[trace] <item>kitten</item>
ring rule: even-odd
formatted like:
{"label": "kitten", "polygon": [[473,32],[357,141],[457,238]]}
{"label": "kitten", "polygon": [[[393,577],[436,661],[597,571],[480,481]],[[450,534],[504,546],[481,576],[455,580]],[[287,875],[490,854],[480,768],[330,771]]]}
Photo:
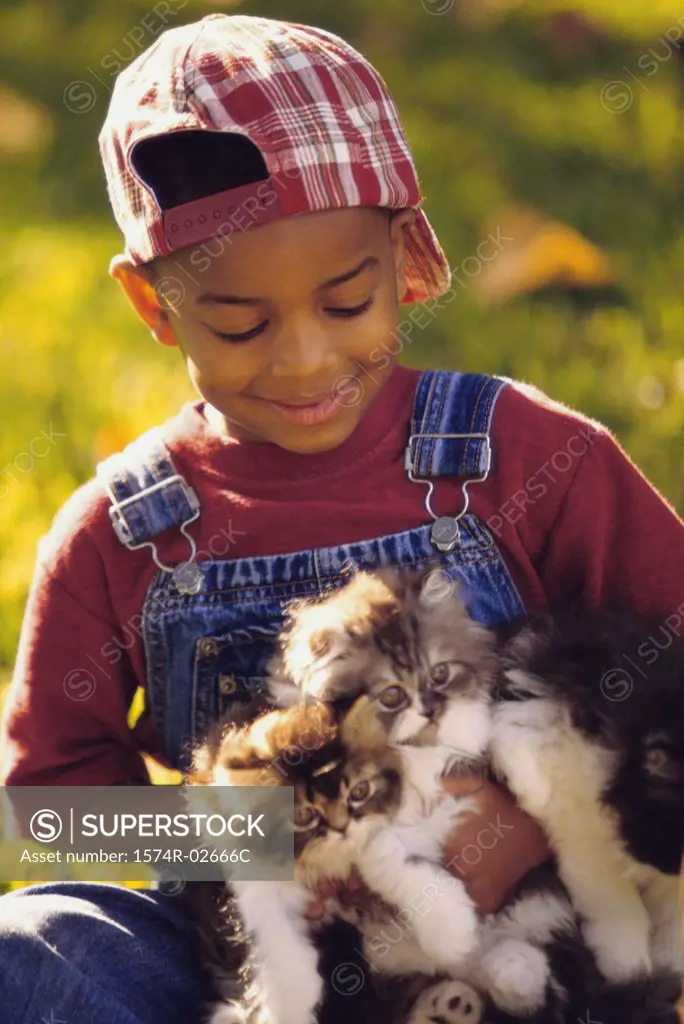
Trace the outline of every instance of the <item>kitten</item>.
{"label": "kitten", "polygon": [[281,640],[281,651],[271,666],[270,695],[273,703],[283,707],[309,697],[329,701],[350,700],[365,692],[373,701],[390,743],[439,744],[438,725],[464,763],[471,758],[480,762],[489,741],[491,719],[490,706],[498,671],[495,636],[470,618],[454,587],[447,582],[435,587],[433,574],[415,573],[401,574],[389,569],[371,573],[358,573],[346,587],[319,601],[295,602],[288,611],[288,624]]}
{"label": "kitten", "polygon": [[585,921],[584,932],[606,979],[620,981],[657,968],[682,970],[676,884],[684,845],[684,643],[673,636],[667,649],[659,651],[643,675],[638,667],[625,672],[625,659],[639,658],[653,629],[649,622],[631,616],[594,612],[583,612],[561,618],[540,614],[510,629],[501,649],[501,689],[493,713],[491,750],[494,766],[525,809],[544,825],[558,858],[560,873]]}
{"label": "kitten", "polygon": [[[407,905],[424,889],[435,886],[443,841],[455,829],[462,814],[474,806],[471,798],[456,799],[441,792],[438,781],[450,752],[417,748],[401,752],[386,743],[384,730],[375,717],[367,697],[362,697],[338,725],[330,706],[301,706],[269,713],[243,728],[231,726],[216,734],[197,751],[188,781],[192,785],[289,785],[294,787],[295,877],[293,882],[231,882],[243,927],[254,943],[259,991],[273,1024],[310,1024],[324,996],[324,983],[318,969],[318,956],[305,915],[315,884],[328,877],[348,878],[353,866],[386,909],[374,920],[392,919],[386,907]],[[473,953],[478,925],[475,909],[461,882],[453,879],[427,919],[416,916],[408,926],[412,948],[419,948],[430,972],[453,969]],[[387,961],[382,964],[392,973],[406,973],[402,965],[400,972]],[[219,1009],[214,1024],[222,1020]]]}
{"label": "kitten", "polygon": [[[272,689],[274,699],[291,701],[296,693],[340,700],[365,692],[374,703],[392,741],[451,746],[457,756],[480,757],[490,745],[495,768],[523,806],[547,828],[559,860],[561,874],[585,920],[585,936],[606,979],[617,982],[645,976],[652,968],[680,971],[676,886],[684,829],[684,659],[679,643],[654,665],[653,679],[638,682],[633,702],[611,700],[600,687],[627,652],[636,652],[649,633],[641,622],[585,611],[564,624],[544,615],[501,631],[500,645],[495,634],[472,622],[458,593],[443,586],[436,602],[424,575],[383,572],[359,575],[343,590],[322,601],[294,606]],[[501,693],[496,682],[502,662]]]}

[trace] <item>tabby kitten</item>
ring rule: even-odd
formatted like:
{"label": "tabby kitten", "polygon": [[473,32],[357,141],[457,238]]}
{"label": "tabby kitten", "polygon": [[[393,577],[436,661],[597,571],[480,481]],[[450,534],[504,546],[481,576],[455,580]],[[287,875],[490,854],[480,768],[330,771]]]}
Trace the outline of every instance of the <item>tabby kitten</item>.
{"label": "tabby kitten", "polygon": [[465,766],[470,758],[480,763],[486,751],[490,736],[492,699],[498,670],[495,636],[471,618],[452,583],[431,573],[399,573],[389,569],[357,574],[347,586],[319,601],[296,602],[290,607],[288,624],[281,640],[281,651],[271,667],[270,695],[274,703],[283,707],[309,697],[330,701],[350,700],[365,692],[370,698],[392,744],[439,745],[442,735]]}

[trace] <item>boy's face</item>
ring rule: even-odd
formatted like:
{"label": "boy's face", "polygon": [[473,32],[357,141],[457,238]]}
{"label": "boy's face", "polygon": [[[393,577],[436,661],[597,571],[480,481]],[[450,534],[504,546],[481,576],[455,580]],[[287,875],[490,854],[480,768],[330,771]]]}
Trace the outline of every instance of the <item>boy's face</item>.
{"label": "boy's face", "polygon": [[393,370],[398,346],[391,336],[397,325],[397,305],[402,293],[404,248],[402,226],[414,216],[409,209],[393,214],[378,208],[350,208],[284,218],[155,260],[153,276],[148,267],[134,269],[122,259],[113,260],[111,273],[120,281],[136,310],[161,343],[180,346],[196,391],[217,411],[216,423],[239,440],[274,443],[293,452],[310,453],[334,449],[350,436]]}

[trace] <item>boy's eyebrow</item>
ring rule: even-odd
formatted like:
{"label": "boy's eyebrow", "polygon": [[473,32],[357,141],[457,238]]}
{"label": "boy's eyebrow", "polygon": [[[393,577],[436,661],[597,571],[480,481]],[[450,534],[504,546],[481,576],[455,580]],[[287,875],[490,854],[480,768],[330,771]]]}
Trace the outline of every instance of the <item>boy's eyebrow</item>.
{"label": "boy's eyebrow", "polygon": [[[245,297],[213,292],[204,292],[196,300],[198,304],[204,304],[215,303],[235,305],[256,305],[265,300],[255,297]],[[379,266],[379,261],[376,257],[370,256],[364,259],[354,268],[340,275],[330,279],[318,286],[318,290],[334,287],[347,282],[361,274],[365,270]]]}

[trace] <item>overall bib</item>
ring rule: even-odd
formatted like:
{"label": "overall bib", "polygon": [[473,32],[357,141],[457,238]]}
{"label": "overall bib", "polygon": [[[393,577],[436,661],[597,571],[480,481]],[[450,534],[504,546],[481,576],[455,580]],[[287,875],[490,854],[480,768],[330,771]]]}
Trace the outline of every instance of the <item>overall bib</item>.
{"label": "overall bib", "polygon": [[[189,746],[202,738],[215,720],[239,704],[247,705],[264,685],[265,672],[290,599],[320,596],[343,584],[354,568],[394,567],[407,570],[431,566],[459,583],[473,617],[489,626],[524,615],[524,606],[488,528],[468,511],[468,487],[486,478],[491,466],[490,426],[495,402],[506,381],[470,374],[427,372],[420,376],[404,463],[410,479],[426,491],[426,525],[356,543],[270,556],[193,562],[195,543],[187,529],[200,512],[197,495],[178,474],[158,431],[151,431],[97,468],[112,500],[111,517],[118,539],[130,549],[149,544],[159,570],[151,580],[142,611],[149,701],[165,756],[180,770],[187,768]],[[0,1024],[33,1024],[36,1020],[80,1022],[105,1020],[110,1024],[186,1024],[199,1019],[208,984],[198,961],[196,938],[185,915],[162,886],[144,891],[95,883],[48,883],[26,887],[0,899]],[[436,518],[429,503],[434,479],[448,474],[462,480],[463,505],[450,516]],[[153,539],[169,527],[180,528],[191,546],[191,559],[182,567],[162,566]],[[341,959],[355,960],[352,947]]]}
{"label": "overall bib", "polygon": [[[216,719],[228,714],[235,704],[247,705],[265,686],[266,670],[290,600],[322,596],[343,585],[353,570],[392,567],[409,570],[433,565],[460,585],[472,617],[489,626],[524,615],[524,607],[491,533],[482,522],[468,512],[467,488],[486,478],[491,464],[490,427],[496,399],[506,381],[482,375],[427,371],[419,379],[406,451],[406,469],[416,486],[426,488],[426,509],[435,518],[428,500],[433,479],[449,474],[463,480],[463,505],[454,515],[398,533],[354,543],[274,555],[190,563],[189,585],[183,585],[184,573],[161,567],[150,583],[142,612],[142,630],[148,673],[148,697],[165,755],[177,769],[188,768],[188,746],[202,739]],[[183,529],[199,514],[199,502],[194,492],[176,472],[167,449],[152,431],[147,444],[140,442],[97,468],[114,502],[111,513],[119,539],[129,548],[149,544],[159,565],[153,538],[173,526]]]}

